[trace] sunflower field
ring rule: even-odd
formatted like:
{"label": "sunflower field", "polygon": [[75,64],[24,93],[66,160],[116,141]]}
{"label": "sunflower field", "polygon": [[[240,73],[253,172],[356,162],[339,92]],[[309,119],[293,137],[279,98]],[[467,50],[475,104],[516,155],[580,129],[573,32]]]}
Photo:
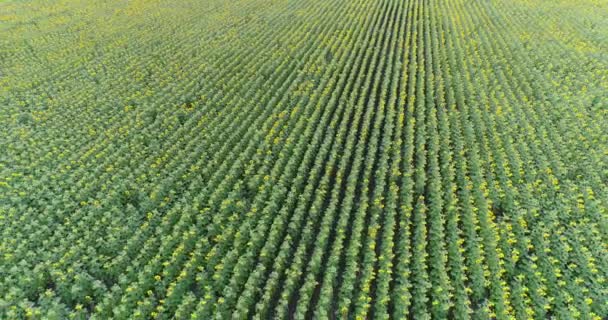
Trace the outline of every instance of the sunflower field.
{"label": "sunflower field", "polygon": [[177,0],[5,0],[0,2],[0,319],[608,319],[608,2],[604,0]]}

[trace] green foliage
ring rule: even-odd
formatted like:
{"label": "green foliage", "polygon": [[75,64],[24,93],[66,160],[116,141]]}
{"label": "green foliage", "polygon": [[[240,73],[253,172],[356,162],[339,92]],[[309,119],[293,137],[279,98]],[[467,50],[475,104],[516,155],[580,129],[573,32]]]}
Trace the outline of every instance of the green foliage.
{"label": "green foliage", "polygon": [[608,62],[605,55],[608,22],[602,1],[472,0],[334,0],[80,1],[6,1],[0,4],[0,156],[0,319],[587,319],[608,318],[608,133]]}

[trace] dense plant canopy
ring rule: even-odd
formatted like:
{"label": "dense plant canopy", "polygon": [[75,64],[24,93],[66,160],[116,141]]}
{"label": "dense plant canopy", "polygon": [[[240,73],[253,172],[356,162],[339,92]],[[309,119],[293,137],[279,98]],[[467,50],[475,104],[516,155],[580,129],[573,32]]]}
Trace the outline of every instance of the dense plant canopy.
{"label": "dense plant canopy", "polygon": [[0,319],[368,319],[607,319],[608,304],[608,3],[603,0],[300,0],[184,0],[84,1],[62,0],[0,1]]}

